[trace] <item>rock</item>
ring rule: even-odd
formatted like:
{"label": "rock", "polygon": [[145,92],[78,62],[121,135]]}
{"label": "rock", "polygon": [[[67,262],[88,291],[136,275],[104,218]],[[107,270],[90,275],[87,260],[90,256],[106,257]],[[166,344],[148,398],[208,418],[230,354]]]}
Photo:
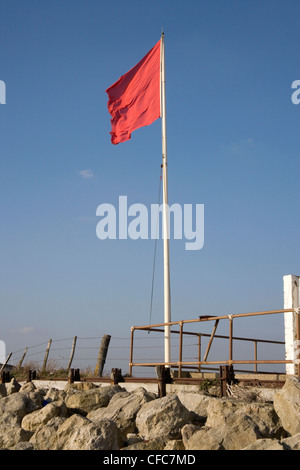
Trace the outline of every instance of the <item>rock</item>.
{"label": "rock", "polygon": [[135,432],[136,428],[136,417],[138,412],[143,405],[153,400],[153,394],[148,393],[144,388],[140,387],[131,393],[127,392],[121,392],[114,395],[106,408],[102,408],[88,413],[87,418],[93,421],[96,421],[100,419],[108,419],[113,420],[122,432],[125,440],[127,434],[130,433]]}
{"label": "rock", "polygon": [[186,450],[240,450],[248,445],[253,443],[261,437],[257,425],[252,421],[250,417],[242,414],[235,417],[234,422],[226,423],[227,422],[215,427],[205,426],[191,433],[187,433],[185,428],[182,429],[183,440]]}
{"label": "rock", "polygon": [[21,421],[25,415],[37,409],[35,404],[26,394],[15,393],[0,399],[0,448],[10,448],[15,446],[22,441],[29,441],[32,434],[21,428]]}
{"label": "rock", "polygon": [[38,388],[35,386],[33,382],[29,382],[22,385],[19,391],[19,393],[26,394],[35,404],[37,408],[41,408],[43,406],[43,402],[44,396],[46,393],[45,389]]}
{"label": "rock", "polygon": [[274,407],[276,412],[281,420],[283,426],[286,431],[291,435],[295,434],[300,432],[300,380],[295,377],[291,377],[286,380],[285,384],[281,390],[274,395]]}
{"label": "rock", "polygon": [[166,397],[160,398],[140,387],[130,393],[119,386],[88,386],[84,390],[80,383],[67,387],[63,390],[38,388],[34,383],[27,383],[18,388],[19,384],[13,381],[5,387],[0,387],[0,449],[15,450],[147,450],[155,451],[210,450],[300,450],[300,430],[297,431],[300,421],[300,379],[290,378],[282,389],[274,394],[274,404],[255,401],[245,400],[238,398],[217,398],[202,392],[187,392],[169,393]]}
{"label": "rock", "polygon": [[0,383],[0,398],[6,397],[7,396],[7,392],[6,387],[4,383]]}
{"label": "rock", "polygon": [[259,451],[264,450],[268,450],[272,451],[279,450],[285,450],[284,446],[278,440],[274,439],[271,439],[265,438],[263,439],[259,439],[255,442],[251,444],[243,449],[241,450],[248,450],[246,451],[253,450]]}
{"label": "rock", "polygon": [[167,442],[163,450],[174,450],[176,451],[181,450],[185,450],[185,447],[182,440],[180,439],[176,440],[171,440],[167,441]]}
{"label": "rock", "polygon": [[216,400],[216,398],[210,396],[203,392],[195,393],[197,392],[189,392],[183,391],[177,393],[177,395],[183,405],[190,411],[194,412],[198,416],[199,420],[205,422],[207,415],[207,409],[209,404],[212,400]]}
{"label": "rock", "polygon": [[210,428],[221,430],[223,438],[222,443],[223,448],[227,450],[236,450],[241,449],[253,443],[257,440],[265,437],[269,438],[282,435],[282,429],[281,424],[275,411],[271,404],[255,403],[243,403],[232,400],[224,399],[210,401],[207,411],[208,414],[206,424]]}
{"label": "rock", "polygon": [[65,400],[68,408],[74,412],[81,414],[85,416],[90,412],[99,408],[106,407],[110,401],[113,396],[122,389],[118,386],[106,386],[108,387],[94,388],[90,389],[86,391],[77,391],[67,396]]}
{"label": "rock", "polygon": [[61,400],[60,401],[52,402],[48,404],[41,409],[26,415],[23,419],[21,425],[23,429],[28,431],[35,432],[40,425],[44,425],[50,420],[55,417],[67,417],[67,407],[65,403]]}
{"label": "rock", "polygon": [[19,442],[18,444],[8,450],[18,450],[16,451],[25,450],[34,450],[34,447],[32,443],[28,442]]}
{"label": "rock", "polygon": [[91,382],[75,382],[71,384],[67,383],[69,384],[66,385],[64,390],[67,392],[70,392],[78,390],[81,391],[85,391],[97,388],[99,388],[97,385]]}
{"label": "rock", "polygon": [[128,433],[126,437],[126,444],[127,446],[138,443],[138,442],[142,442],[143,440],[138,434],[132,433]]}
{"label": "rock", "polygon": [[137,415],[136,420],[136,425],[140,434],[144,439],[148,440],[159,437],[162,437],[166,439],[172,439],[179,438],[181,428],[191,420],[191,414],[175,394],[170,394],[166,396],[155,400],[142,406]]}
{"label": "rock", "polygon": [[38,391],[37,390],[37,388],[33,382],[28,382],[26,383],[25,383],[20,387],[19,392],[22,393],[30,394],[30,393]]}
{"label": "rock", "polygon": [[4,423],[13,426],[16,424],[20,425],[23,418],[27,414],[37,410],[36,404],[25,394],[19,393],[15,393],[1,399],[0,400],[0,428]]}
{"label": "rock", "polygon": [[156,439],[144,440],[143,440],[137,443],[121,448],[121,450],[134,451],[139,450],[137,451],[144,450],[164,450],[165,448],[166,443],[165,439],[161,438],[154,438]]}
{"label": "rock", "polygon": [[287,450],[300,450],[300,433],[298,433],[286,438],[281,441],[282,444],[286,451]]}
{"label": "rock", "polygon": [[248,403],[250,404],[245,404],[241,407],[240,411],[251,418],[254,423],[258,426],[259,431],[263,437],[270,438],[275,438],[280,439],[283,435],[285,438],[286,434],[282,426],[282,424],[274,408],[273,404],[267,403]]}
{"label": "rock", "polygon": [[50,387],[46,392],[44,396],[44,401],[49,403],[54,401],[65,400],[67,394],[66,391],[57,389],[58,388]]}
{"label": "rock", "polygon": [[183,442],[186,450],[225,450],[222,444],[223,440],[223,435],[221,429],[215,429],[205,426],[199,429],[191,434],[186,432],[184,427],[182,431],[183,435]]}
{"label": "rock", "polygon": [[186,446],[189,440],[192,436],[194,434],[200,430],[201,429],[199,426],[192,424],[185,424],[181,430],[182,440],[183,438],[183,444]]}
{"label": "rock", "polygon": [[14,377],[13,377],[10,382],[5,384],[7,392],[7,395],[14,394],[12,393],[16,393],[20,390],[21,386],[16,380]]}
{"label": "rock", "polygon": [[29,440],[31,436],[33,434],[22,429],[19,425],[15,425],[14,427],[10,427],[5,425],[1,426],[0,437],[0,449],[4,448],[8,448],[9,449],[13,447],[18,445],[21,442],[29,441]]}
{"label": "rock", "polygon": [[70,418],[66,419],[62,425],[57,429],[57,439],[56,450],[120,450],[121,436],[119,429],[113,421],[105,419],[98,421],[94,423],[79,415],[72,415]]}
{"label": "rock", "polygon": [[257,424],[249,416],[241,414],[237,415],[233,425],[226,425],[222,428],[221,426],[218,431],[221,432],[223,436],[222,446],[226,450],[240,450],[249,445],[253,443],[258,439],[262,438],[262,435]]}
{"label": "rock", "polygon": [[207,418],[206,425],[210,427],[216,428],[224,425],[231,426],[235,425],[237,421],[240,422],[240,416],[248,416],[257,427],[261,437],[280,437],[283,432],[281,424],[272,404],[266,403],[244,403],[232,400],[224,399],[217,399],[209,402],[207,410]]}
{"label": "rock", "polygon": [[60,417],[56,417],[43,424],[40,424],[30,439],[30,443],[33,445],[35,450],[53,450],[56,448],[57,436],[57,431],[60,425],[64,422],[66,418]]}

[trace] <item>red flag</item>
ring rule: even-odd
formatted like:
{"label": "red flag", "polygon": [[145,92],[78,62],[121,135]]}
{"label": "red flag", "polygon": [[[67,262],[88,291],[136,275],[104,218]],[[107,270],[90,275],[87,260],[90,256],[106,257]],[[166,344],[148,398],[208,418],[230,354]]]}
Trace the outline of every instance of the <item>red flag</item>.
{"label": "red flag", "polygon": [[129,140],[133,131],[143,126],[149,125],[161,116],[160,105],[160,65],[161,39],[146,55],[142,60],[116,82],[106,90],[108,97],[108,110],[112,117],[111,122],[112,128],[110,133],[112,143],[117,144]]}

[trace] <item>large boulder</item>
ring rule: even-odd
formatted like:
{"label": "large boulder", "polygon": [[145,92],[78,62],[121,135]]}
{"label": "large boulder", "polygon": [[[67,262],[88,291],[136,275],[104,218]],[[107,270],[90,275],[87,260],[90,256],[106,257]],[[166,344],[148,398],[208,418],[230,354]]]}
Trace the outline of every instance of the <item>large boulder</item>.
{"label": "large boulder", "polygon": [[300,380],[295,377],[291,377],[286,380],[285,384],[280,391],[277,392],[274,396],[274,407],[276,412],[280,418],[283,426],[286,431],[291,435],[295,434],[300,432]]}
{"label": "large boulder", "polygon": [[207,416],[206,425],[213,428],[218,428],[224,426],[231,426],[240,425],[241,419],[245,417],[249,418],[257,428],[257,431],[260,435],[260,437],[280,437],[283,431],[281,425],[281,423],[276,413],[272,404],[266,403],[245,403],[237,401],[225,399],[217,399],[210,402],[207,408]]}
{"label": "large boulder", "polygon": [[23,417],[37,409],[35,404],[26,394],[15,393],[1,399],[0,400],[0,448],[10,448],[22,441],[28,441],[33,434],[21,428],[21,424]]}
{"label": "large boulder", "polygon": [[186,450],[225,450],[222,444],[223,440],[222,432],[218,429],[211,428],[206,426],[200,428],[196,426],[192,426],[188,424],[182,428],[182,437],[184,446]]}
{"label": "large boulder", "polygon": [[181,402],[176,394],[168,394],[167,396],[155,400],[142,406],[137,415],[136,420],[136,425],[140,434],[144,439],[149,440],[160,437],[164,437],[166,439],[175,439],[180,437],[180,429],[192,419],[192,414]]}
{"label": "large boulder", "polygon": [[251,444],[243,449],[242,450],[250,451],[251,450],[259,451],[266,450],[274,451],[281,450],[286,450],[283,444],[279,441],[275,439],[265,438],[263,439],[259,439],[255,442]]}
{"label": "large boulder", "polygon": [[72,415],[70,418],[66,419],[58,429],[57,432],[56,450],[119,450],[122,441],[120,431],[117,426],[113,421],[106,419],[101,419],[95,423],[79,415]]}
{"label": "large boulder", "polygon": [[82,391],[76,391],[66,396],[65,401],[68,408],[73,412],[81,414],[85,416],[90,412],[99,408],[106,407],[109,403],[111,399],[115,394],[120,392],[121,388],[117,385],[115,386],[109,386],[97,388],[92,388],[88,390]]}
{"label": "large boulder", "polygon": [[281,442],[285,449],[286,450],[300,450],[300,433],[296,433],[298,434],[295,434],[282,440]]}
{"label": "large boulder", "polygon": [[35,450],[119,450],[122,441],[120,432],[115,423],[109,420],[100,420],[95,423],[78,414],[74,414],[68,418],[57,417],[52,419],[43,425],[40,425],[30,440]]}
{"label": "large boulder", "polygon": [[14,393],[5,397],[0,400],[0,428],[5,424],[10,426],[19,425],[21,424],[23,417],[29,413],[33,412],[38,409],[38,408],[32,399],[25,394],[18,393]]}
{"label": "large boulder", "polygon": [[165,450],[166,443],[165,439],[164,439],[160,437],[155,439],[147,440],[143,440],[134,444],[129,445],[126,447],[121,448],[121,450],[130,451],[139,451],[160,450]]}
{"label": "large boulder", "polygon": [[225,421],[218,426],[212,427],[206,425],[197,430],[197,428],[193,429],[189,426],[188,429],[184,428],[182,430],[182,434],[183,440],[186,450],[240,450],[250,444],[254,443],[261,435],[257,426],[249,416],[241,414],[238,414],[233,421],[229,420]]}
{"label": "large boulder", "polygon": [[37,428],[35,432],[30,439],[30,443],[34,446],[34,450],[55,450],[57,441],[57,432],[60,425],[64,422],[66,418],[60,417],[56,417],[51,419],[45,423],[40,424]]}
{"label": "large boulder", "polygon": [[13,377],[10,382],[6,383],[5,384],[6,389],[7,391],[7,395],[14,394],[12,393],[16,393],[20,390],[21,386],[14,377]]}
{"label": "large boulder", "polygon": [[55,417],[66,417],[68,412],[67,407],[63,400],[59,400],[61,401],[57,401],[49,403],[41,409],[26,415],[22,420],[21,426],[25,430],[33,432],[37,430],[40,425],[43,425]]}
{"label": "large boulder", "polygon": [[183,405],[190,411],[194,413],[199,420],[205,422],[207,415],[207,410],[208,406],[211,401],[217,400],[217,398],[210,396],[203,392],[193,392],[181,391],[177,393],[177,395]]}
{"label": "large boulder", "polygon": [[146,391],[144,388],[140,387],[133,392],[121,392],[114,395],[106,408],[100,408],[87,414],[87,418],[93,421],[97,421],[101,419],[108,419],[114,421],[120,430],[121,430],[124,437],[129,433],[135,432],[136,426],[136,418],[139,411],[142,406],[150,401],[154,400],[154,395]]}

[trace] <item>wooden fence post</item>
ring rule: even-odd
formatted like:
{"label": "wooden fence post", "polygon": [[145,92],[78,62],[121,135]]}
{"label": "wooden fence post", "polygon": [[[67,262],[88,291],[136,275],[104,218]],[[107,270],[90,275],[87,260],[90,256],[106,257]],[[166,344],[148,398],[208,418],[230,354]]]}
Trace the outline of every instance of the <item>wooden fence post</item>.
{"label": "wooden fence post", "polygon": [[103,370],[106,359],[109,344],[111,337],[110,335],[104,335],[102,339],[99,351],[96,368],[95,369],[95,376],[102,377]]}
{"label": "wooden fence post", "polygon": [[71,367],[71,366],[73,359],[75,351],[76,344],[77,338],[77,336],[75,336],[73,340],[72,348],[70,357],[67,369],[70,369]]}
{"label": "wooden fence post", "polygon": [[7,357],[5,361],[2,365],[0,371],[0,375],[4,370],[6,365],[7,365],[10,358],[12,354],[12,351]]}
{"label": "wooden fence post", "polygon": [[28,350],[28,347],[26,347],[24,352],[18,364],[18,368],[21,368],[23,362],[25,357]]}
{"label": "wooden fence post", "polygon": [[52,341],[52,339],[49,339],[46,350],[43,364],[42,368],[42,372],[44,372],[45,371],[47,362],[50,349]]}
{"label": "wooden fence post", "polygon": [[160,365],[155,367],[156,373],[158,380],[158,394],[159,398],[166,396],[166,384],[172,383],[172,381],[170,373],[170,369],[165,367],[164,365]]}

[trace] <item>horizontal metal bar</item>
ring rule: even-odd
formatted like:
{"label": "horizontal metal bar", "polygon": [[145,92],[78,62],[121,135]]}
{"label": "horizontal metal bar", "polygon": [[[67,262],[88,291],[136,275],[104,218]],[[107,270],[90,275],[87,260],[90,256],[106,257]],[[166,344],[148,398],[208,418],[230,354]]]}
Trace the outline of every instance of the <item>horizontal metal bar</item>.
{"label": "horizontal metal bar", "polygon": [[265,311],[245,313],[227,315],[202,317],[202,318],[186,320],[175,321],[164,323],[160,323],[151,325],[139,326],[133,326],[132,329],[138,330],[149,329],[157,327],[180,324],[181,323],[195,323],[202,322],[219,320],[224,319],[243,317],[274,314],[290,312],[294,312],[294,309],[281,309],[279,310]]}
{"label": "horizontal metal bar", "polygon": [[177,361],[175,362],[162,362],[140,363],[129,363],[129,366],[135,366],[152,367],[160,365],[178,366],[179,365],[205,365],[230,364],[287,364],[294,362],[291,360],[226,360],[224,361],[208,361],[202,362],[204,361],[182,362]]}

